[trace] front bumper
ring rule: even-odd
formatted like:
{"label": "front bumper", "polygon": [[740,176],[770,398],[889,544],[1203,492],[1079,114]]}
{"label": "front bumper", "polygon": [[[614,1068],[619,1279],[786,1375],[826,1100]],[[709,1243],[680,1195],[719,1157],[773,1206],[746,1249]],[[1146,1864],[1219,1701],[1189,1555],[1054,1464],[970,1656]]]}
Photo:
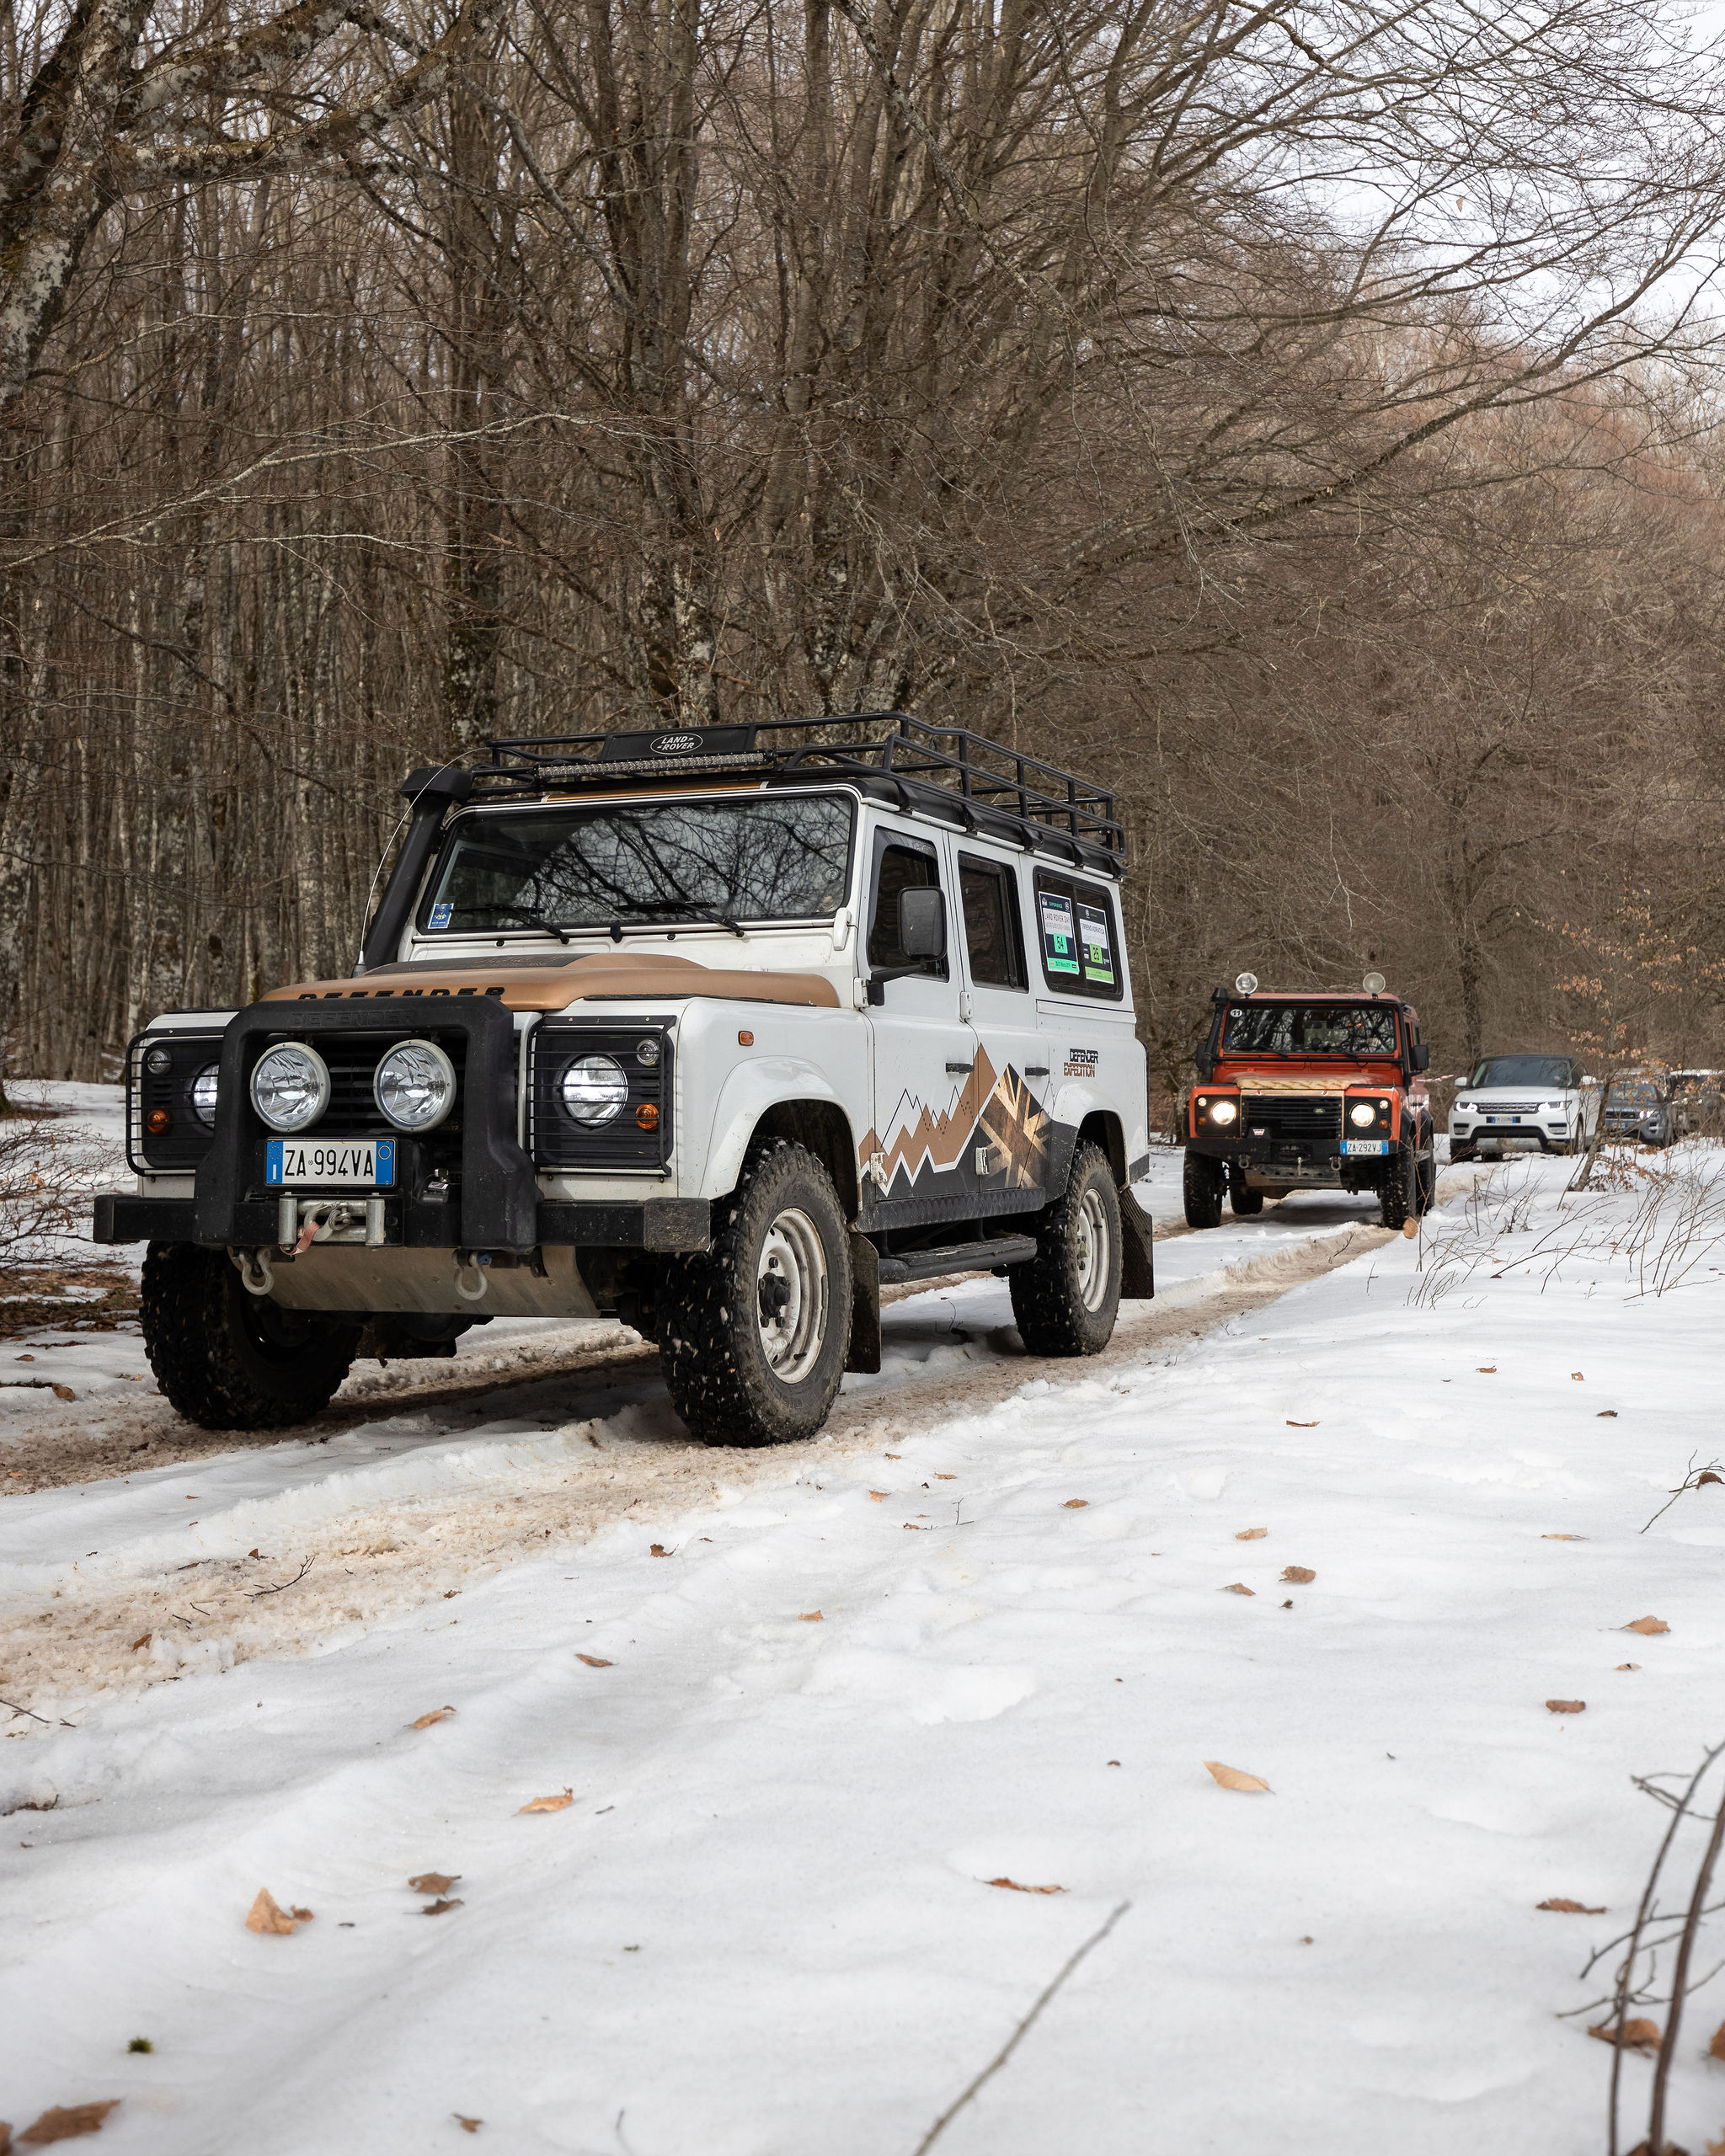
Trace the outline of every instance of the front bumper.
{"label": "front bumper", "polygon": [[1402,1141],[1394,1136],[1381,1141],[1386,1150],[1375,1154],[1345,1153],[1339,1138],[1305,1140],[1253,1139],[1247,1134],[1227,1138],[1210,1134],[1188,1137],[1185,1145],[1188,1152],[1237,1166],[1250,1177],[1261,1177],[1266,1184],[1304,1181],[1364,1187],[1375,1182],[1388,1161],[1400,1157],[1407,1150]]}
{"label": "front bumper", "polygon": [[[711,1247],[711,1203],[706,1199],[653,1198],[636,1203],[537,1201],[531,1247],[561,1246],[641,1250],[665,1253],[704,1251]],[[278,1218],[276,1201],[242,1201],[233,1205],[228,1224],[234,1232],[211,1238],[201,1233],[197,1199],[105,1193],[95,1197],[93,1237],[97,1243],[211,1242],[217,1247],[269,1248],[275,1245]],[[462,1235],[460,1198],[454,1194],[443,1203],[412,1203],[400,1197],[386,1198],[384,1248],[451,1250],[488,1246]]]}
{"label": "front bumper", "polygon": [[1572,1123],[1567,1117],[1521,1117],[1491,1122],[1484,1117],[1452,1117],[1449,1131],[1451,1143],[1482,1148],[1547,1150],[1568,1147],[1572,1135]]}

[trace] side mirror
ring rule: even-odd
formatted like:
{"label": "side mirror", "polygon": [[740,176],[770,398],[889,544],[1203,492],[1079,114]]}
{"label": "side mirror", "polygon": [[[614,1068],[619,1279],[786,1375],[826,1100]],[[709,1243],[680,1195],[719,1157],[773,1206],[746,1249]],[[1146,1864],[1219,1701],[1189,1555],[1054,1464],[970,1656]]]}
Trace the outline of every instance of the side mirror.
{"label": "side mirror", "polygon": [[1423,1073],[1429,1069],[1430,1056],[1429,1043],[1420,1043],[1413,1045],[1411,1052],[1410,1066],[1413,1073]]}
{"label": "side mirror", "polygon": [[900,890],[898,901],[898,940],[900,949],[909,959],[943,958],[946,949],[946,920],[943,896],[938,888],[911,887]]}

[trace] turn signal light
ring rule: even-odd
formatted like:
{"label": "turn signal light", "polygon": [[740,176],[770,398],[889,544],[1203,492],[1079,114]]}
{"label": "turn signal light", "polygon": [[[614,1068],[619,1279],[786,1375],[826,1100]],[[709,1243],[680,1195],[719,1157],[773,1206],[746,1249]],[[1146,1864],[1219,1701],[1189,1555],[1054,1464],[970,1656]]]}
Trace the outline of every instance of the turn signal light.
{"label": "turn signal light", "polygon": [[149,1111],[145,1118],[145,1129],[149,1135],[159,1137],[167,1134],[172,1127],[172,1116],[167,1108],[158,1107]]}
{"label": "turn signal light", "polygon": [[642,1104],[637,1108],[635,1118],[638,1126],[644,1132],[652,1132],[657,1129],[660,1121],[660,1110],[657,1105],[649,1102]]}

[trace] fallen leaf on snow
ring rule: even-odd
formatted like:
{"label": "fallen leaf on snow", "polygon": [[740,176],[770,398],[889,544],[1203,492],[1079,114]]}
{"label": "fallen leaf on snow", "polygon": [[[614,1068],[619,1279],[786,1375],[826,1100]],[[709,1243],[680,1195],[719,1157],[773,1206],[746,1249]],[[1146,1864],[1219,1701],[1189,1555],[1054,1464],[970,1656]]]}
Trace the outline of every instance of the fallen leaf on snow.
{"label": "fallen leaf on snow", "polygon": [[655,1557],[668,1557],[675,1553],[668,1550],[661,1544],[654,1543],[649,1546],[649,1555]]}
{"label": "fallen leaf on snow", "polygon": [[1253,1596],[1256,1593],[1243,1583],[1236,1582],[1227,1585],[1223,1591],[1248,1597]]}
{"label": "fallen leaf on snow", "polygon": [[1234,1538],[1243,1541],[1266,1538],[1268,1532],[1268,1529],[1258,1527],[1236,1532]]}
{"label": "fallen leaf on snow", "polygon": [[539,1797],[530,1801],[519,1808],[518,1813],[537,1813],[558,1812],[570,1806],[574,1801],[572,1790],[565,1789],[560,1795]]}
{"label": "fallen leaf on snow", "polygon": [[1587,2031],[1589,2036],[1624,2048],[1657,2054],[1662,2040],[1658,2026],[1649,2019],[1634,2018],[1623,2024],[1620,2029],[1604,2024],[1590,2027]]}
{"label": "fallen leaf on snow", "polygon": [[1627,1624],[1623,1629],[1647,1636],[1668,1634],[1671,1629],[1666,1622],[1654,1616],[1648,1615]]}
{"label": "fallen leaf on snow", "polygon": [[1497,1366],[1477,1366],[1477,1374],[1497,1374]]}
{"label": "fallen leaf on snow", "polygon": [[1405,1239],[1413,1239],[1418,1235],[1418,1224],[1416,1219],[1409,1219],[1403,1221],[1401,1232]]}
{"label": "fallen leaf on snow", "polygon": [[[75,1401],[77,1396],[72,1386],[58,1382],[55,1382],[51,1388],[56,1396],[64,1401]],[[72,2129],[77,2132],[91,2132],[96,2130],[96,2126]],[[65,2137],[63,2134],[52,2137]],[[88,2110],[95,2107],[80,2107]],[[20,2138],[29,2138],[28,2135]]]}
{"label": "fallen leaf on snow", "polygon": [[808,1622],[824,1622],[823,1614],[820,1609],[813,1612],[799,1613],[798,1621]]}
{"label": "fallen leaf on snow", "polygon": [[1021,1892],[1049,1896],[1064,1893],[1068,1890],[1059,1885],[1025,1885],[1002,1876],[985,1882],[992,1886]]}
{"label": "fallen leaf on snow", "polygon": [[883,1457],[890,1460],[897,1460],[902,1458],[902,1455],[884,1453]]}
{"label": "fallen leaf on snow", "polygon": [[1584,1381],[1583,1373],[1578,1371],[1571,1373],[1572,1381]]}
{"label": "fallen leaf on snow", "polygon": [[1579,1713],[1585,1710],[1585,1701],[1580,1700],[1553,1700],[1545,1701],[1547,1710],[1554,1714],[1566,1715]]}
{"label": "fallen leaf on snow", "polygon": [[1706,1470],[1698,1476],[1696,1484],[1697,1487],[1708,1484],[1719,1484],[1725,1480],[1718,1474],[1712,1470]]}
{"label": "fallen leaf on snow", "polygon": [[1713,2057],[1725,2059],[1725,2024],[1722,2024],[1719,2029],[1716,2031],[1708,2046],[1708,2055]]}
{"label": "fallen leaf on snow", "polygon": [[1604,1907],[1593,1908],[1567,1897],[1553,1897],[1535,1906],[1540,1910],[1563,1913],[1594,1914],[1606,1913]]}
{"label": "fallen leaf on snow", "polygon": [[1280,1576],[1282,1581],[1288,1583],[1306,1584],[1315,1580],[1316,1573],[1311,1568],[1291,1565],[1284,1569]]}
{"label": "fallen leaf on snow", "polygon": [[483,2121],[480,2117],[466,2116],[457,2113],[452,2115],[463,2131],[470,2134],[476,2133]]}
{"label": "fallen leaf on snow", "polygon": [[1080,1498],[1073,1498],[1064,1502],[1064,1508],[1084,1508],[1087,1507],[1089,1501]]}
{"label": "fallen leaf on snow", "polygon": [[148,1646],[152,1641],[153,1633],[147,1632],[132,1642],[131,1651],[136,1652]]}
{"label": "fallen leaf on snow", "polygon": [[446,1718],[452,1717],[457,1710],[451,1705],[446,1705],[436,1710],[430,1711],[416,1719],[409,1726],[415,1730],[424,1729]]}
{"label": "fallen leaf on snow", "polygon": [[441,1897],[425,1905],[421,1910],[421,1913],[427,1916],[434,1916],[464,1905],[461,1898],[449,1899]]}
{"label": "fallen leaf on snow", "polygon": [[587,1666],[595,1668],[604,1668],[614,1666],[609,1660],[578,1652],[577,1659]]}
{"label": "fallen leaf on snow", "polygon": [[1618,1411],[1598,1411],[1596,1419],[1618,1419]]}
{"label": "fallen leaf on snow", "polygon": [[1205,1760],[1203,1764],[1214,1780],[1225,1789],[1242,1793],[1269,1792],[1269,1785],[1259,1778],[1219,1762]]}
{"label": "fallen leaf on snow", "polygon": [[950,1480],[958,1479],[955,1474],[950,1473],[943,1473],[937,1471],[935,1475],[935,1479],[944,1480]]}
{"label": "fallen leaf on snow", "polygon": [[310,1910],[294,1907],[286,1910],[277,1904],[266,1888],[260,1888],[244,1921],[247,1929],[259,1935],[290,1935],[302,1924],[312,1920],[312,1913]]}
{"label": "fallen leaf on snow", "polygon": [[1287,1427],[1298,1428],[1315,1428],[1320,1426],[1317,1421],[1307,1422],[1295,1421],[1284,1418]]}
{"label": "fallen leaf on snow", "polygon": [[886,1492],[870,1490],[867,1493],[871,1501],[878,1502],[883,1502],[889,1493]]}
{"label": "fallen leaf on snow", "polygon": [[99,2132],[109,2113],[122,2100],[118,2099],[67,2107],[51,2107],[17,2137],[20,2145],[41,2145]]}
{"label": "fallen leaf on snow", "polygon": [[1543,1534],[1541,1539],[1558,1540],[1567,1542],[1578,1542],[1589,1539],[1584,1536],[1571,1533],[1552,1533]]}
{"label": "fallen leaf on snow", "polygon": [[410,1877],[407,1883],[413,1892],[438,1895],[445,1893],[461,1875],[444,1875],[432,1871]]}

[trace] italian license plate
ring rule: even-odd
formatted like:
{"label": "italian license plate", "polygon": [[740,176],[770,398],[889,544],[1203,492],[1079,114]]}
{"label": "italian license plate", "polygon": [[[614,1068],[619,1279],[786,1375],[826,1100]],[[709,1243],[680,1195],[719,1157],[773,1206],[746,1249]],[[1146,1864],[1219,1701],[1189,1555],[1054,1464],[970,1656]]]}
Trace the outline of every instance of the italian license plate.
{"label": "italian license plate", "polygon": [[395,1181],[394,1140],[388,1139],[348,1143],[312,1143],[274,1139],[266,1144],[266,1182],[273,1187],[307,1183],[360,1186],[392,1186]]}
{"label": "italian license plate", "polygon": [[1387,1152],[1387,1141],[1383,1139],[1344,1139],[1343,1144],[1343,1154],[1357,1155],[1382,1155]]}

